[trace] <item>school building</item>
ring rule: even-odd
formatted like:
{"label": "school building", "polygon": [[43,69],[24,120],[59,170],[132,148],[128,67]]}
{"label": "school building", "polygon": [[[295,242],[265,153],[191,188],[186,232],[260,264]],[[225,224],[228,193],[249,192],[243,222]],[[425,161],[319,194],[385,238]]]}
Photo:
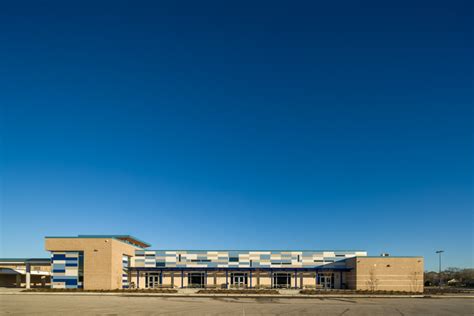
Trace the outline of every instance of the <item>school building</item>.
{"label": "school building", "polygon": [[51,253],[50,259],[13,259],[16,263],[7,261],[11,259],[0,259],[0,271],[11,269],[15,265],[16,275],[7,278],[0,272],[0,284],[19,286],[50,286],[54,288],[108,289],[149,288],[287,288],[376,290],[418,292],[423,292],[423,273],[424,265],[422,257],[368,256],[366,251],[358,250],[187,250],[149,250],[150,244],[128,235],[80,235],[71,237],[45,236],[45,249]]}

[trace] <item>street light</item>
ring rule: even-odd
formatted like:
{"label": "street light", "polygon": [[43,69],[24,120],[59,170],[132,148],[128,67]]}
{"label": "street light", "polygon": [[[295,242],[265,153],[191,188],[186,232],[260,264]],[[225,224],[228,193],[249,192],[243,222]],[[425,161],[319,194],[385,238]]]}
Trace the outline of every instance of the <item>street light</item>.
{"label": "street light", "polygon": [[436,252],[439,256],[439,287],[441,287],[441,254],[445,251],[443,250],[437,250]]}

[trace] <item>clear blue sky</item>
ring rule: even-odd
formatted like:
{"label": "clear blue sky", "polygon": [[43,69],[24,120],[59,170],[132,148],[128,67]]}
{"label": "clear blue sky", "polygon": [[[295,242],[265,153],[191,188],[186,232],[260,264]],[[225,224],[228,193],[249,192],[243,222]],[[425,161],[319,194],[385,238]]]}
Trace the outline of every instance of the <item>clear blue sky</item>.
{"label": "clear blue sky", "polygon": [[0,10],[1,183],[2,187],[0,257],[48,256],[43,249],[44,235],[105,234],[132,234],[153,244],[153,248],[312,249],[366,249],[370,254],[425,255],[427,269],[437,268],[436,249],[445,249],[445,266],[473,267],[473,172],[472,1],[363,1],[253,2],[162,1],[125,2],[9,1]]}

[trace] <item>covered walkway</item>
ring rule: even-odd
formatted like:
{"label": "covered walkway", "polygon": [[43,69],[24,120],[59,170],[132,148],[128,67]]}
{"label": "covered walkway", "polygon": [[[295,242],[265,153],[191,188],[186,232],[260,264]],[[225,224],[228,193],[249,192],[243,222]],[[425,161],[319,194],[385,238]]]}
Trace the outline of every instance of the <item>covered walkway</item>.
{"label": "covered walkway", "polygon": [[330,288],[341,289],[346,288],[346,278],[345,274],[351,270],[347,268],[338,268],[334,267],[330,268],[321,267],[317,268],[270,268],[258,267],[252,268],[203,268],[195,267],[179,268],[163,267],[161,268],[129,267],[129,281],[132,288],[247,288],[281,288],[294,289],[313,288],[332,289]]}
{"label": "covered walkway", "polygon": [[50,285],[50,259],[15,259],[0,259],[0,286],[5,287],[23,287],[27,288],[36,287],[45,287]]}

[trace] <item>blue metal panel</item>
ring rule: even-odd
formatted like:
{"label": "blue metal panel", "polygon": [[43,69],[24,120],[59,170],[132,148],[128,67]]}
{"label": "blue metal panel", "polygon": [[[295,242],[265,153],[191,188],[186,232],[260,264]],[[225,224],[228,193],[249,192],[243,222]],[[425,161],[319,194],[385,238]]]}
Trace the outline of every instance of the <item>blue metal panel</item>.
{"label": "blue metal panel", "polygon": [[136,265],[139,267],[151,267],[170,268],[174,267],[185,268],[190,268],[197,265],[208,268],[235,268],[255,267],[278,268],[320,268],[325,267],[334,269],[336,266],[341,267],[345,267],[346,256],[348,257],[355,256],[355,252],[331,251],[321,252],[323,251],[239,251],[235,250],[223,251],[210,251],[202,250],[190,251],[168,250],[148,251],[138,250],[137,253]]}
{"label": "blue metal panel", "polygon": [[[51,262],[52,272],[51,271],[52,286],[53,288],[57,287],[62,288],[78,288],[82,287],[82,281],[79,283],[79,279],[82,275],[83,253],[76,251],[67,251],[65,252],[52,252],[51,258],[52,258]],[[66,276],[62,274],[69,274]]]}
{"label": "blue metal panel", "polygon": [[53,261],[58,260],[66,260],[66,255],[64,254],[53,254],[52,259]]}

